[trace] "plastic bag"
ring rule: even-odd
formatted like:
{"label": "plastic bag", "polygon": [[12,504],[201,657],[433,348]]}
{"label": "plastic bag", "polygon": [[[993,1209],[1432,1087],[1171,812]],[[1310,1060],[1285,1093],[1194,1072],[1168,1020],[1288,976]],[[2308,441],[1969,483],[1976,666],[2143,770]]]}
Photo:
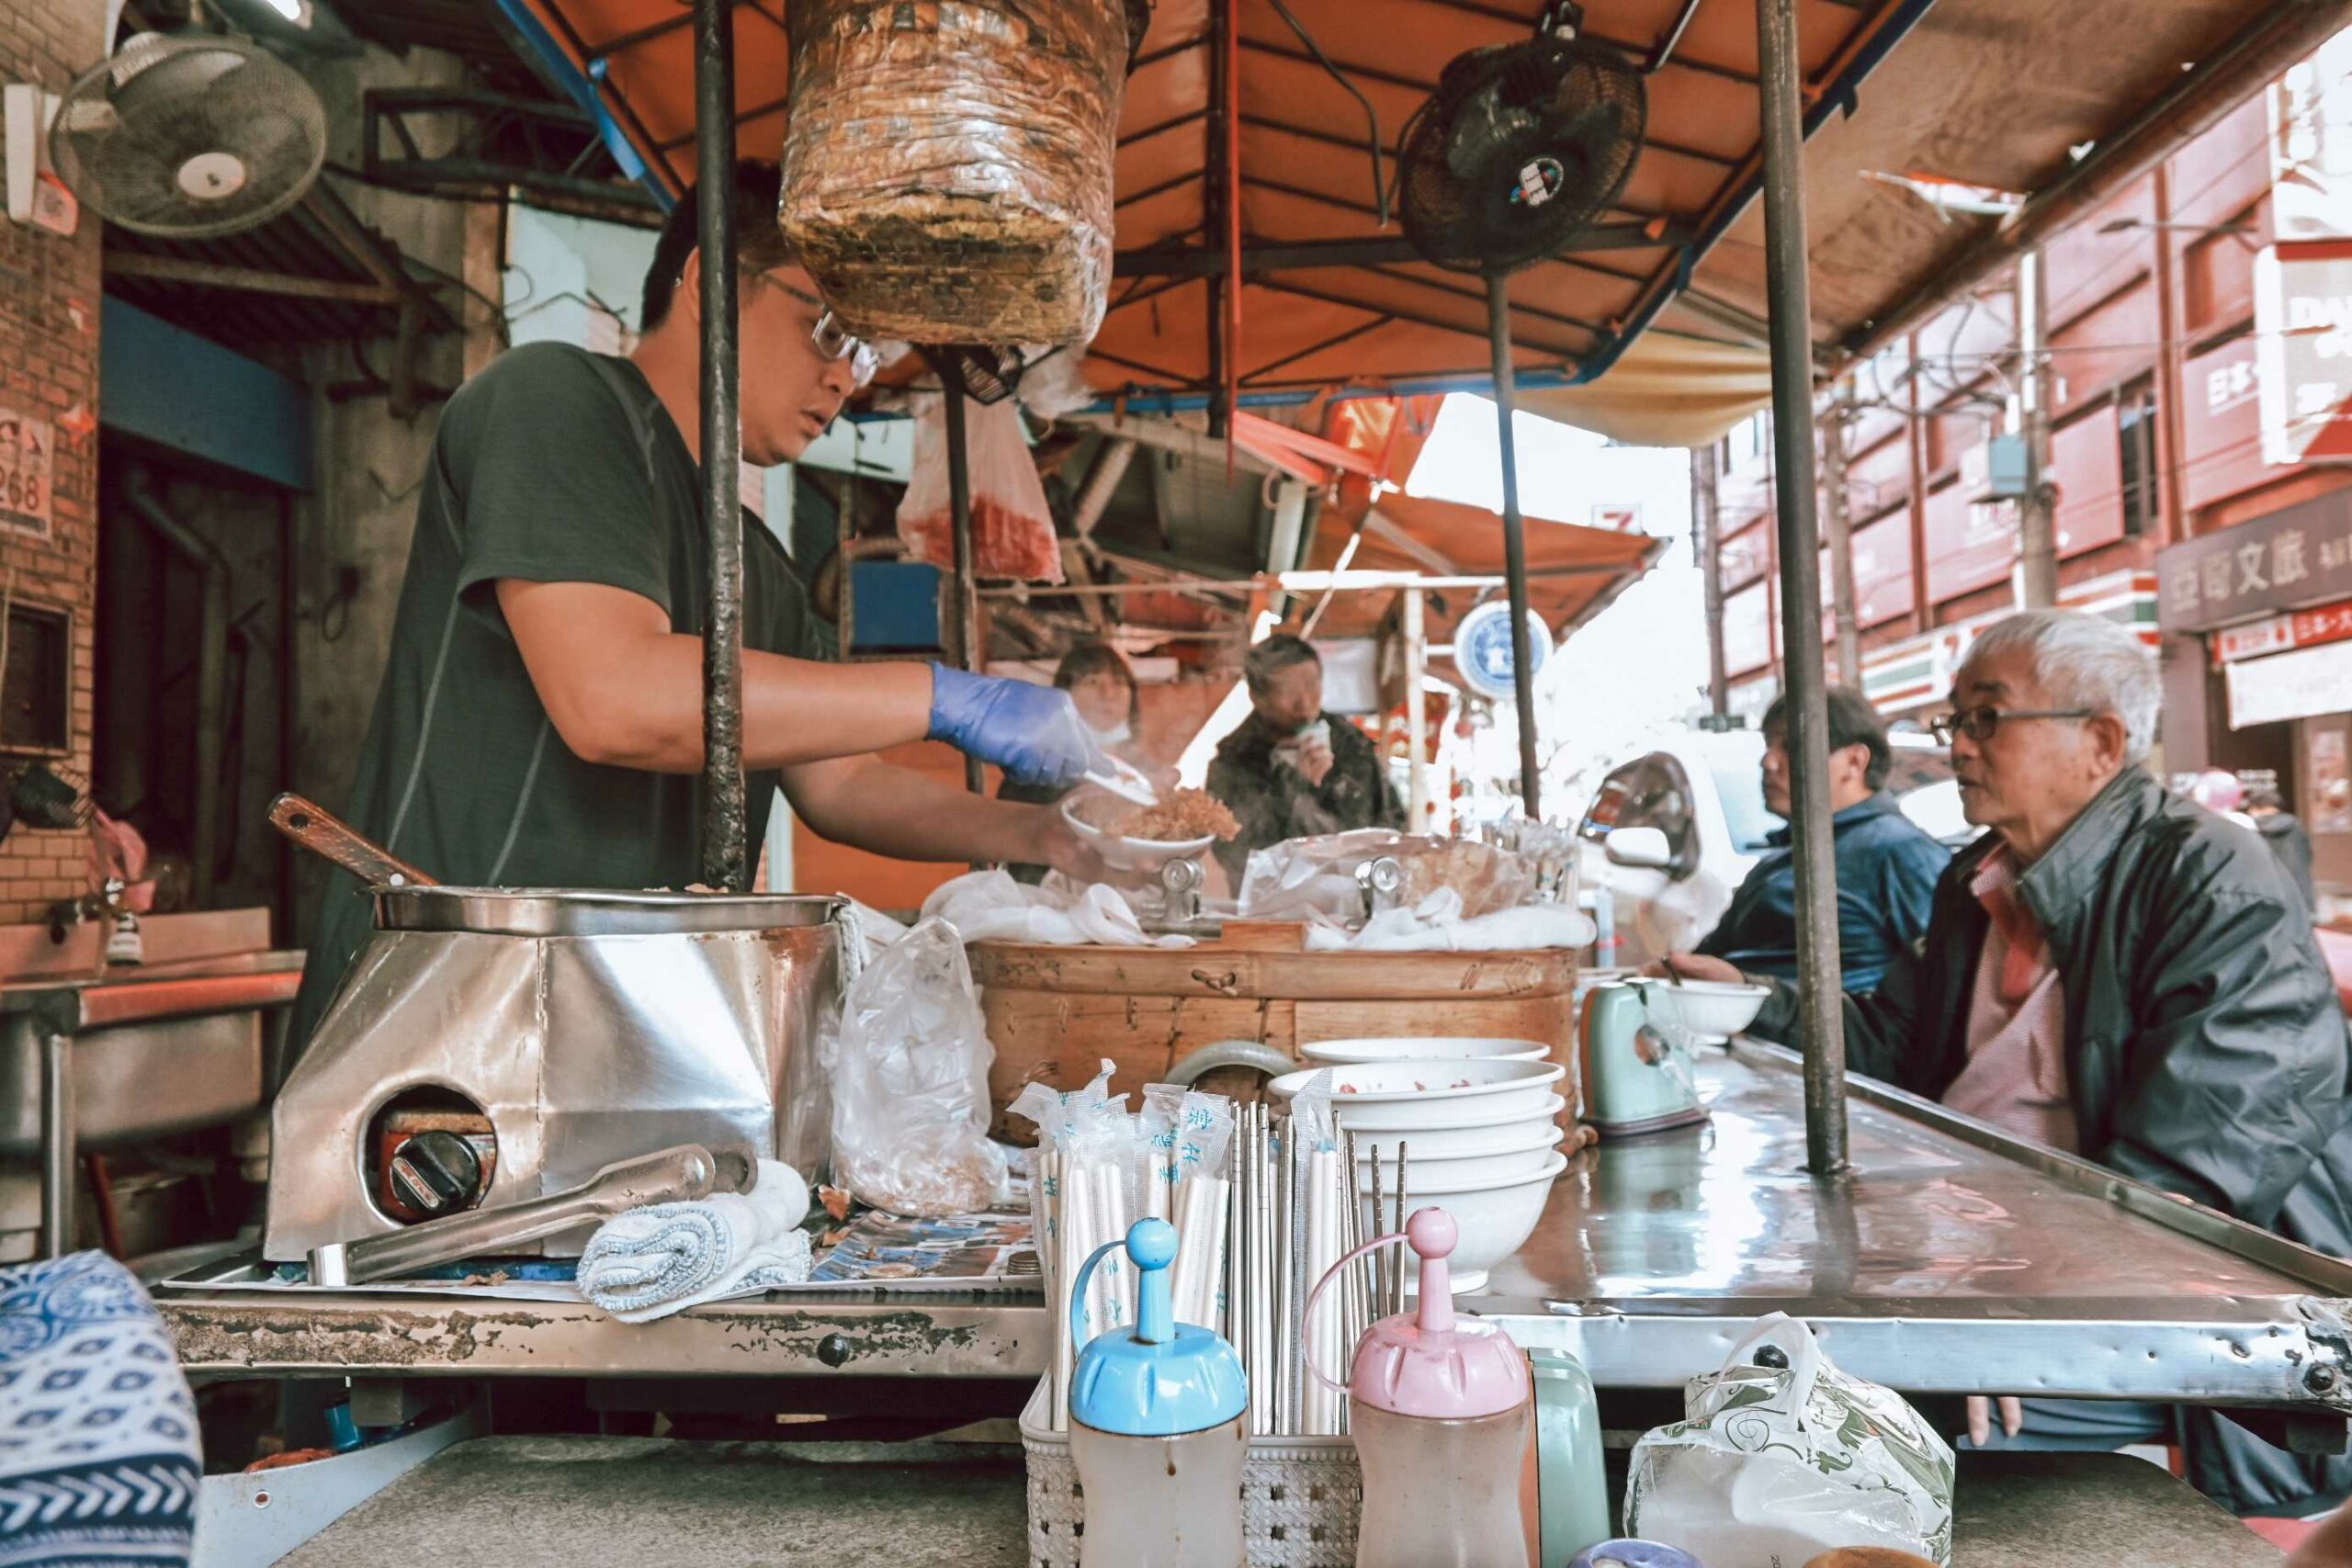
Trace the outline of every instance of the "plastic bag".
{"label": "plastic bag", "polygon": [[993,1059],[960,936],[952,924],[926,919],[871,963],[850,988],[843,1012],[834,1072],[831,1131],[834,1180],[867,1204],[907,1217],[934,1217],[986,1211],[995,1201],[1008,1177],[1001,1154],[985,1136],[989,1117],[988,1073]]}
{"label": "plastic bag", "polygon": [[1382,828],[1289,840],[1250,854],[1238,901],[1244,918],[1275,919],[1320,919],[1344,925],[1359,925],[1363,918],[1363,897],[1354,878],[1357,867],[1382,855],[1397,858],[1406,876],[1399,905],[1409,908],[1449,888],[1462,903],[1455,918],[1470,919],[1530,903],[1536,894],[1536,878],[1531,866],[1513,852],[1470,840],[1405,834]]}
{"label": "plastic bag", "polygon": [[[1016,405],[1009,400],[988,405],[967,404],[967,423],[974,566],[977,576],[1062,582],[1063,570],[1050,510],[1023,433]],[[913,558],[954,571],[954,539],[944,406],[938,399],[925,399],[917,412],[910,479],[897,513],[897,529]]]}
{"label": "plastic bag", "polygon": [[[1826,1359],[1805,1325],[1777,1312],[1763,1317],[1732,1351],[1720,1371],[1692,1380],[1685,1390],[1686,1420],[1646,1432],[1634,1449],[1626,1495],[1624,1533],[1680,1547],[1712,1568],[1783,1568],[1839,1547],[1878,1547],[1911,1552],[1948,1565],[1951,1550],[1954,1461],[1950,1446],[1895,1392],[1842,1372]],[[1784,1369],[1756,1365],[1754,1353],[1770,1344],[1787,1357]]]}
{"label": "plastic bag", "polygon": [[974,0],[950,6],[892,6],[871,0],[791,0],[791,116],[784,139],[781,224],[829,301],[861,336],[926,343],[1078,344],[1091,340],[1103,319],[1113,265],[1114,141],[1129,50],[1128,18],[1118,0]]}

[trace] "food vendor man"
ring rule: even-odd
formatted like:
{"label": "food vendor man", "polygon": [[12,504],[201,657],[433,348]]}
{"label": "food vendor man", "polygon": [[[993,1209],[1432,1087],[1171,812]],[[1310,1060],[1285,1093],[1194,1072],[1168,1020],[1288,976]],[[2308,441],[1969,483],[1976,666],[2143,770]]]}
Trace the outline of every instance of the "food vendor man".
{"label": "food vendor man", "polygon": [[1406,815],[1377,748],[1352,725],[1323,711],[1322,665],[1312,645],[1296,637],[1281,633],[1252,647],[1244,659],[1244,678],[1252,705],[1250,715],[1221,742],[1205,778],[1207,792],[1225,803],[1242,825],[1238,836],[1216,847],[1218,857],[1238,889],[1250,852],[1290,839],[1374,827],[1402,829]]}
{"label": "food vendor man", "polygon": [[[708,558],[698,470],[700,330],[695,194],[673,209],[645,282],[640,342],[627,358],[543,342],[508,351],[449,399],[433,445],[385,671],[345,812],[359,831],[448,884],[620,888],[685,887],[698,877],[697,776],[703,765],[702,626]],[[824,662],[803,592],[775,539],[757,525],[745,528],[743,735],[751,842],[759,843],[779,783],[803,821],[826,837],[911,860],[1034,862],[1091,877],[1099,866],[1050,807],[984,799],[942,779],[881,763],[873,753],[905,742],[941,739],[1022,780],[1065,784],[1089,766],[1093,746],[1068,693],[922,663]],[[764,467],[797,458],[874,367],[874,355],[830,313],[779,232],[777,169],[746,161],[733,176],[740,269],[740,415],[744,458]],[[311,945],[288,1040],[300,1049],[372,924],[355,880],[338,872]]]}

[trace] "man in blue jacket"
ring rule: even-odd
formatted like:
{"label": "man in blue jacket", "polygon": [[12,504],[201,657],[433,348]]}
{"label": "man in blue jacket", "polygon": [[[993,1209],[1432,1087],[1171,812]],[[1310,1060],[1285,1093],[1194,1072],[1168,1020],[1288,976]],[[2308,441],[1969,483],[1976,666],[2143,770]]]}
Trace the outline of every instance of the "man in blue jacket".
{"label": "man in blue jacket", "polygon": [[[1851,994],[1872,992],[1896,953],[1914,950],[1925,933],[1934,888],[1950,860],[1950,851],[1910,820],[1883,788],[1894,759],[1885,728],[1866,700],[1846,688],[1832,688],[1827,694],[1830,787],[1834,830],[1843,988]],[[1769,848],[1744,879],[1721,921],[1695,949],[1748,972],[1795,979],[1795,876],[1788,828],[1770,834]],[[1785,820],[1792,808],[1784,698],[1769,707],[1761,728],[1767,744],[1760,767],[1766,807]]]}

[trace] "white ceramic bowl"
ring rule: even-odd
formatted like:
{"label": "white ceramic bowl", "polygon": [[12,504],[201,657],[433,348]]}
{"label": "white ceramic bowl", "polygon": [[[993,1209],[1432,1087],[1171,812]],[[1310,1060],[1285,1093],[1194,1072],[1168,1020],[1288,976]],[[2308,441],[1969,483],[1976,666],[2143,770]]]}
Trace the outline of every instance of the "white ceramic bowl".
{"label": "white ceramic bowl", "polygon": [[[1566,1134],[1562,1128],[1553,1124],[1532,1135],[1522,1134],[1512,1145],[1487,1153],[1450,1157],[1423,1157],[1420,1141],[1408,1136],[1406,1143],[1407,1200],[1410,1205],[1423,1188],[1456,1189],[1480,1183],[1503,1185],[1540,1175]],[[1373,1174],[1368,1158],[1358,1169],[1358,1191],[1369,1194]],[[1393,1188],[1394,1153],[1391,1149],[1381,1178],[1385,1190]]]}
{"label": "white ceramic bowl", "polygon": [[1667,1013],[1690,1033],[1703,1038],[1719,1039],[1737,1034],[1751,1023],[1770,994],[1770,987],[1744,983],[1685,980],[1647,982],[1644,987],[1645,1004]]}
{"label": "white ceramic bowl", "polygon": [[1431,1122],[1436,1107],[1478,1101],[1499,1116],[1507,1110],[1517,1115],[1533,1114],[1552,1097],[1552,1086],[1566,1075],[1562,1064],[1536,1061],[1461,1060],[1447,1062],[1400,1062],[1349,1065],[1289,1073],[1272,1080],[1269,1090],[1286,1102],[1318,1071],[1331,1073],[1334,1105],[1342,1126],[1353,1129],[1408,1127]]}
{"label": "white ceramic bowl", "polygon": [[1336,1065],[1411,1060],[1425,1061],[1476,1059],[1534,1061],[1547,1058],[1551,1048],[1540,1042],[1499,1037],[1461,1036],[1404,1036],[1390,1038],[1352,1038],[1308,1043],[1300,1046],[1299,1055],[1311,1062]]}
{"label": "white ceramic bowl", "polygon": [[[1536,1176],[1502,1186],[1476,1184],[1461,1190],[1416,1190],[1408,1185],[1408,1211],[1432,1206],[1442,1208],[1456,1221],[1459,1240],[1449,1259],[1452,1289],[1458,1294],[1484,1289],[1492,1267],[1512,1256],[1532,1235],[1541,1217],[1554,1182],[1567,1164],[1567,1156],[1555,1151]],[[1410,1250],[1404,1247],[1410,1280]]]}
{"label": "white ceramic bowl", "polygon": [[[1427,1107],[1427,1114],[1408,1127],[1375,1127],[1358,1123],[1355,1108],[1343,1102],[1337,1107],[1337,1119],[1343,1129],[1357,1134],[1360,1147],[1370,1147],[1378,1140],[1401,1136],[1411,1139],[1465,1136],[1453,1145],[1454,1154],[1488,1152],[1486,1135],[1521,1131],[1541,1123],[1555,1123],[1566,1107],[1565,1097],[1554,1092],[1534,1111],[1507,1106],[1498,1112],[1484,1100],[1434,1102]],[[1438,1150],[1449,1146],[1447,1142],[1432,1145]]]}
{"label": "white ceramic bowl", "polygon": [[1152,873],[1172,860],[1199,858],[1216,841],[1215,834],[1181,841],[1132,839],[1111,833],[1082,821],[1072,810],[1067,800],[1060,808],[1064,818],[1110,869]]}
{"label": "white ceramic bowl", "polygon": [[1368,1159],[1375,1154],[1393,1164],[1401,1140],[1408,1158],[1416,1168],[1426,1161],[1448,1162],[1551,1147],[1551,1134],[1563,1130],[1557,1119],[1561,1106],[1552,1106],[1541,1113],[1480,1126],[1442,1129],[1417,1128],[1351,1131],[1360,1157]]}

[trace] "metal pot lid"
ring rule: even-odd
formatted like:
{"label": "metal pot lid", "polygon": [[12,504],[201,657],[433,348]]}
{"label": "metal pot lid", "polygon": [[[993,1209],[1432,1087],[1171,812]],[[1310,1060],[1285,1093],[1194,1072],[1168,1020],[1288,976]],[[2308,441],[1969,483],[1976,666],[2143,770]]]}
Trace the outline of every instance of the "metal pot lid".
{"label": "metal pot lid", "polygon": [[751,931],[823,925],[847,902],[835,897],[786,895],[721,895],[658,891],[533,888],[500,888],[433,886],[377,889],[374,894],[376,929],[389,931],[465,932],[536,937],[633,936]]}

